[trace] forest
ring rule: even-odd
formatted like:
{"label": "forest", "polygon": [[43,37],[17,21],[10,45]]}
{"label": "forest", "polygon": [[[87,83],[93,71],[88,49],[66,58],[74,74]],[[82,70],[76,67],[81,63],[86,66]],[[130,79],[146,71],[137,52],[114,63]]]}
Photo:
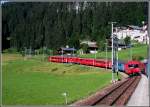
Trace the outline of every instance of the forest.
{"label": "forest", "polygon": [[110,22],[113,21],[117,22],[116,26],[120,26],[133,25],[142,26],[142,22],[143,20],[147,22],[148,18],[148,4],[145,2],[15,2],[8,2],[2,5],[2,49],[14,48],[20,51],[25,48],[39,49],[43,47],[46,47],[53,50],[68,45],[71,47],[75,47],[76,49],[80,49],[80,41],[85,40],[89,40],[97,42],[99,46],[103,45],[106,39],[106,38],[110,38],[111,32],[111,27]]}

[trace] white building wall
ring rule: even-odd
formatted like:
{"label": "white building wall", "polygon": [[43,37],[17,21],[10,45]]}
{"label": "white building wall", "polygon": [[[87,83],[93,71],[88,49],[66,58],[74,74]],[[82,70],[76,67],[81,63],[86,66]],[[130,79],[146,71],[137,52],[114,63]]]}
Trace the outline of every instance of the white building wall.
{"label": "white building wall", "polygon": [[131,38],[131,40],[137,40],[138,42],[143,43],[145,44],[147,39],[147,44],[149,40],[149,39],[147,35],[148,35],[147,29],[146,31],[136,30],[131,30],[127,29],[125,30],[120,30],[116,32],[113,33],[116,35],[117,35],[118,39],[123,39],[128,36],[132,37]]}

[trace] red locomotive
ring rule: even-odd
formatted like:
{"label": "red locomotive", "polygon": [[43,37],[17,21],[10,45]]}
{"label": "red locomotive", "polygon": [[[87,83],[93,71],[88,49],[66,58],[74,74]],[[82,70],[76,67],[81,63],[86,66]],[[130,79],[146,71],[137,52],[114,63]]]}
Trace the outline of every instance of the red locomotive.
{"label": "red locomotive", "polygon": [[128,75],[129,74],[133,74],[140,73],[144,73],[145,75],[145,65],[139,61],[128,61],[125,65],[125,69]]}

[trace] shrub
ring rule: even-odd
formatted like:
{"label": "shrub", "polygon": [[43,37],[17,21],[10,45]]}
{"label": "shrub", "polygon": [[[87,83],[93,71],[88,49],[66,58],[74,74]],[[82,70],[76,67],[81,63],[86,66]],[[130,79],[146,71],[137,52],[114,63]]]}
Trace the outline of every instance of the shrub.
{"label": "shrub", "polygon": [[15,48],[10,48],[3,50],[3,53],[18,53],[17,49]]}
{"label": "shrub", "polygon": [[53,68],[51,71],[53,72],[58,70],[58,68]]}
{"label": "shrub", "polygon": [[35,50],[40,54],[44,54],[42,53],[49,55],[53,55],[53,50],[46,48],[42,48]]}
{"label": "shrub", "polygon": [[86,44],[82,44],[81,47],[82,48],[84,53],[87,53],[88,49],[88,45]]}
{"label": "shrub", "polygon": [[144,59],[144,57],[139,55],[133,55],[133,60],[136,60],[140,61]]}
{"label": "shrub", "polygon": [[128,36],[125,38],[124,39],[126,46],[130,44],[131,42],[131,38]]}

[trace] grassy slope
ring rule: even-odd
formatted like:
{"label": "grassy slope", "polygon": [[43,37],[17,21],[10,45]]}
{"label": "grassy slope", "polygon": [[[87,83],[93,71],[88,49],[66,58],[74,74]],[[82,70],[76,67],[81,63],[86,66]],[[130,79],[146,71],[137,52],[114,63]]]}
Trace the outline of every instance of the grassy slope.
{"label": "grassy slope", "polygon": [[[145,45],[140,45],[142,46],[134,47],[132,49],[132,55],[134,56],[135,55],[139,55],[145,58],[147,57],[147,46]],[[129,60],[130,58],[130,49],[127,49],[119,51],[119,59],[122,60]],[[80,55],[80,57],[87,58],[95,58],[95,54],[83,54],[85,55]],[[104,52],[100,52],[102,53],[97,53],[96,56],[98,58],[106,58],[106,53]],[[108,52],[108,58],[111,58],[111,52]]]}
{"label": "grassy slope", "polygon": [[3,104],[26,104],[24,105],[30,104],[32,105],[49,104],[53,105],[58,104],[64,104],[64,98],[61,94],[64,92],[68,92],[68,100],[70,104],[74,101],[89,95],[89,94],[94,92],[98,89],[100,89],[109,84],[111,79],[111,73],[106,71],[103,69],[90,67],[78,65],[63,64],[44,62],[42,62],[38,60],[33,59],[27,60],[23,60],[23,58],[18,55],[10,55],[5,54],[3,57],[2,70],[3,68]]}

